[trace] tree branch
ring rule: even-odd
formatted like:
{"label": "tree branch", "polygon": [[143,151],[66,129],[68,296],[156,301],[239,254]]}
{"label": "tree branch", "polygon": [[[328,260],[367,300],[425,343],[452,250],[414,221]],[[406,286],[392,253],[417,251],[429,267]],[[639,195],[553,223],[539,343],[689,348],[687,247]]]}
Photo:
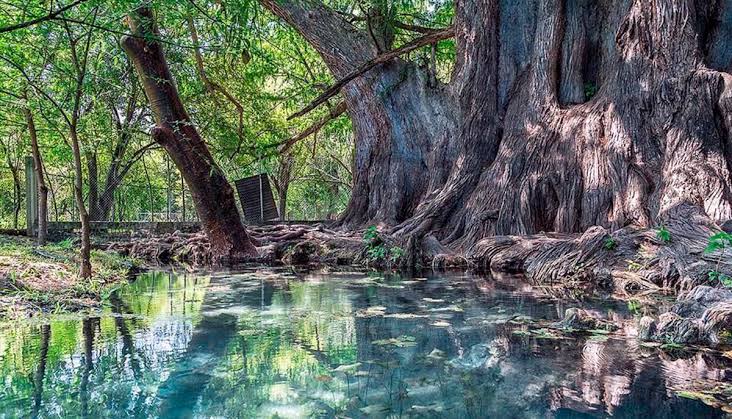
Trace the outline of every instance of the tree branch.
{"label": "tree branch", "polygon": [[346,103],[342,101],[335,106],[326,116],[316,122],[300,133],[283,142],[279,147],[279,152],[283,154],[286,152],[298,142],[317,132],[330,121],[345,113],[346,109]]}
{"label": "tree branch", "polygon": [[0,29],[0,33],[10,32],[16,30],[26,28],[42,22],[54,19],[57,16],[72,8],[88,0],[77,0],[44,16],[14,25],[8,26]]}
{"label": "tree branch", "polygon": [[362,75],[377,66],[421,47],[435,43],[441,40],[448,39],[454,36],[454,28],[453,26],[425,35],[414,40],[397,49],[386,52],[366,62],[350,73],[338,81],[324,92],[308,105],[300,111],[288,117],[288,120],[302,116],[308,113],[323,103],[336,94],[351,81]]}

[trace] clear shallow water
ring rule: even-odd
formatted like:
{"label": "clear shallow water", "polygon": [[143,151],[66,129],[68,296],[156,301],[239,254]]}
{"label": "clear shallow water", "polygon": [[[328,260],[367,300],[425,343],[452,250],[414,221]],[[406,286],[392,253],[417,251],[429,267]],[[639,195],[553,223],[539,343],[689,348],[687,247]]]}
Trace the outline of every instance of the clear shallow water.
{"label": "clear shallow water", "polygon": [[620,320],[632,318],[627,306],[607,301],[562,303],[518,281],[447,275],[408,279],[343,273],[298,276],[270,270],[207,275],[148,274],[113,295],[103,317],[57,319],[46,322],[0,322],[0,417],[462,417],[719,417],[724,413],[699,401],[677,396],[678,392],[711,388],[726,384],[732,375],[732,360],[706,352],[675,356],[639,346],[634,339],[599,335],[554,339],[544,333],[527,335],[526,319],[556,321],[568,307],[581,306]]}

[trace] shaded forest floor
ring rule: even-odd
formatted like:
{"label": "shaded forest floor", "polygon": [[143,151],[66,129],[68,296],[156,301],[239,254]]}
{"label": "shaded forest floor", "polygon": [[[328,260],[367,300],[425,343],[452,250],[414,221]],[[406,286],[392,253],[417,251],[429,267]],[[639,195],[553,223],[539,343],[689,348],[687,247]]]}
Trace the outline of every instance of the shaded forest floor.
{"label": "shaded forest floor", "polygon": [[33,240],[23,237],[0,235],[0,317],[26,317],[43,313],[71,312],[98,308],[104,296],[116,284],[127,279],[130,272],[138,266],[132,259],[122,257],[113,253],[96,250],[92,252],[93,274],[92,280],[82,280],[78,275],[78,252],[74,240],[67,240],[42,246],[35,246]]}

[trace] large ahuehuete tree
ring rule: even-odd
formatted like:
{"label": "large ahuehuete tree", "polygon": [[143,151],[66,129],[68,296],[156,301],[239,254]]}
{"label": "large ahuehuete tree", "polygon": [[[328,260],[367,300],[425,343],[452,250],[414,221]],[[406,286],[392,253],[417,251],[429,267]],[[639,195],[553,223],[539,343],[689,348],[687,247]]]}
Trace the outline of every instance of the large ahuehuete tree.
{"label": "large ahuehuete tree", "polygon": [[[730,129],[732,125],[731,100],[731,1],[657,0],[528,0],[505,2],[494,0],[456,0],[454,26],[457,52],[454,72],[449,83],[432,85],[423,68],[401,57],[379,65],[350,82],[342,89],[356,134],[355,182],[353,196],[342,221],[349,225],[390,224],[399,236],[415,238],[431,235],[454,248],[469,249],[482,239],[496,235],[526,235],[542,232],[580,233],[596,225],[615,230],[629,225],[648,228],[693,213],[711,224],[732,219]],[[294,27],[320,54],[337,80],[385,52],[370,30],[354,26],[349,18],[315,0],[261,0],[262,5]]]}
{"label": "large ahuehuete tree", "polygon": [[196,129],[180,98],[159,41],[160,37],[152,12],[149,8],[143,7],[135,10],[127,17],[132,34],[122,40],[122,46],[133,62],[141,80],[157,123],[152,132],[153,139],[166,150],[188,185],[203,228],[209,239],[214,259],[223,260],[254,256],[257,252],[243,224],[235,203],[233,190]]}

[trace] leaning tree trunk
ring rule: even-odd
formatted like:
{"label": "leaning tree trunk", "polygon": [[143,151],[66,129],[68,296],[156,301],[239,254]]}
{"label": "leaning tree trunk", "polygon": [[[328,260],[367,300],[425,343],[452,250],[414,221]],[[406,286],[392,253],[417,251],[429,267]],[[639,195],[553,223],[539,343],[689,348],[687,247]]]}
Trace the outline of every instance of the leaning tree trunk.
{"label": "leaning tree trunk", "polygon": [[179,96],[161,46],[155,39],[160,37],[151,10],[143,7],[136,10],[129,16],[129,23],[133,36],[129,36],[124,39],[122,45],[134,64],[141,79],[158,126],[153,129],[153,137],[168,153],[178,168],[190,189],[202,225],[210,241],[214,258],[221,259],[243,257],[256,255],[256,250],[242,222],[236,206],[233,190],[211,155],[205,143],[195,128]]}
{"label": "leaning tree trunk", "polygon": [[38,143],[37,133],[34,119],[32,111],[27,106],[24,110],[24,114],[31,142],[31,148],[34,165],[34,171],[37,179],[38,191],[38,222],[37,241],[39,245],[46,245],[48,225],[48,194],[49,190],[46,184],[43,162],[42,157]]}
{"label": "leaning tree trunk", "polygon": [[[344,224],[354,226],[372,223],[396,224],[409,218],[422,200],[445,183],[458,149],[451,140],[451,129],[457,122],[448,87],[440,83],[434,84],[429,69],[408,61],[397,59],[379,66],[348,84],[342,90],[355,133],[356,146],[352,197],[341,219]],[[294,27],[319,53],[334,76],[339,79],[356,69],[390,47],[388,36],[375,38],[368,31],[357,28],[341,15],[317,2],[305,2],[298,0],[260,0],[262,5]]]}

